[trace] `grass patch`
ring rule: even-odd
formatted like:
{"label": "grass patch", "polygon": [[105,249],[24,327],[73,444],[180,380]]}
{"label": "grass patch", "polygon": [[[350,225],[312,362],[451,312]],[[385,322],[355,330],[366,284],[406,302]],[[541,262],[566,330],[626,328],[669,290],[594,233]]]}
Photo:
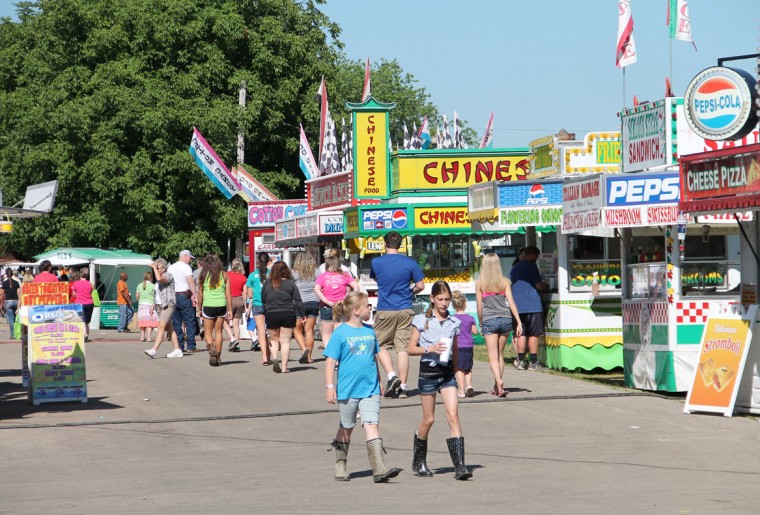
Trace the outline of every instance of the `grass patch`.
{"label": "grass patch", "polygon": [[[565,369],[559,370],[548,369],[547,373],[579,380],[587,381],[605,386],[616,388],[624,388],[629,389],[625,385],[624,373],[622,367],[608,371],[601,369],[595,369],[591,371],[581,370],[569,370]],[[474,359],[483,362],[488,362],[488,355],[486,345],[474,345]],[[511,366],[516,357],[516,355],[511,345],[507,345],[504,351],[503,359],[508,366]]]}

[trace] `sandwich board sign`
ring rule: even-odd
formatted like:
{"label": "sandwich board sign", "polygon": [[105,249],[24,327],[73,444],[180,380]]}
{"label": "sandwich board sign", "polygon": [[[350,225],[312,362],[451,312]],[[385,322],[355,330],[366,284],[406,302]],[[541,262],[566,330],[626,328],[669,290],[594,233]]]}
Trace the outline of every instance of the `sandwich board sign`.
{"label": "sandwich board sign", "polygon": [[732,416],[750,344],[758,306],[753,304],[746,310],[737,305],[738,313],[729,313],[710,316],[707,320],[702,338],[700,353],[684,408],[684,413],[700,412],[721,413],[725,416]]}

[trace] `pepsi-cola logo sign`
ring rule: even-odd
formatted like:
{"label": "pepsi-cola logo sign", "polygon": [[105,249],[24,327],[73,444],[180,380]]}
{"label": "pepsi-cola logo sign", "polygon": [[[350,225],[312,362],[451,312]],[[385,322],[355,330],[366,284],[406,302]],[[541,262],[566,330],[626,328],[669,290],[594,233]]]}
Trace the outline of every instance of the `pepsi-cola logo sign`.
{"label": "pepsi-cola logo sign", "polygon": [[711,67],[701,72],[693,78],[686,90],[684,105],[687,122],[698,135],[707,140],[733,140],[740,139],[749,133],[757,124],[758,118],[754,108],[755,96],[755,81],[751,74],[743,70],[723,67]]}
{"label": "pepsi-cola logo sign", "polygon": [[380,230],[405,229],[408,225],[408,217],[406,208],[400,208],[398,209],[389,209],[367,210],[362,213],[362,227],[366,230]]}
{"label": "pepsi-cola logo sign", "polygon": [[645,174],[625,177],[607,177],[606,182],[607,206],[629,206],[651,204],[660,204],[677,203],[680,197],[680,181],[678,173],[649,175]]}

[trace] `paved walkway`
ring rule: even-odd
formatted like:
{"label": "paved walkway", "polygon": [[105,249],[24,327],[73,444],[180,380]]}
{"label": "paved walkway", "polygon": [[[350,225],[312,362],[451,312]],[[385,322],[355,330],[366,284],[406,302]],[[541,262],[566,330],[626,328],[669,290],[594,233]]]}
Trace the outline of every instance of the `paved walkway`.
{"label": "paved walkway", "polygon": [[20,383],[20,344],[0,339],[0,444],[3,458],[0,467],[0,513],[125,513],[148,512],[195,513],[244,512],[277,513],[627,513],[758,513],[756,492],[760,477],[759,423],[753,418],[682,414],[684,400],[610,388],[544,372],[516,371],[509,365],[504,377],[511,395],[501,400],[486,393],[492,384],[486,363],[476,363],[474,381],[478,394],[460,405],[468,462],[476,474],[470,482],[455,482],[445,442],[448,432],[442,405],[430,439],[429,464],[436,474],[432,479],[415,478],[410,471],[412,436],[421,414],[416,389],[416,359],[410,383],[413,395],[408,400],[384,400],[380,427],[388,452],[386,463],[406,469],[389,484],[373,485],[360,427],[355,430],[347,464],[353,481],[343,484],[332,481],[334,451],[328,449],[338,424],[337,410],[324,401],[323,360],[307,366],[291,361],[291,374],[277,375],[259,364],[259,352],[223,353],[221,368],[210,368],[205,351],[179,359],[148,359],[136,334],[119,334],[112,330],[95,332],[87,348],[89,402],[30,406]]}

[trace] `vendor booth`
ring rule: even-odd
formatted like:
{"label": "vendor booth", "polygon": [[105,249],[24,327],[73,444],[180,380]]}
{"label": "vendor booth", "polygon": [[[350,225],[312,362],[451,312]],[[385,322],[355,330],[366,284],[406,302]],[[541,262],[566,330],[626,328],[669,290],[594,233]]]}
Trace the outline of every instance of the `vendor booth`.
{"label": "vendor booth", "polygon": [[[323,250],[326,246],[338,248],[343,237],[343,214],[339,211],[326,211],[324,212],[314,212],[299,216],[289,220],[278,221],[275,226],[275,242],[277,246],[287,249],[291,252],[298,251],[305,251],[311,254],[316,263],[320,263]],[[285,262],[292,267],[292,258]]]}
{"label": "vendor booth", "polygon": [[116,289],[121,271],[127,273],[130,292],[134,292],[137,286],[143,279],[145,272],[150,271],[150,265],[153,261],[150,255],[134,253],[128,250],[85,248],[72,248],[64,247],[34,256],[38,261],[49,260],[53,266],[74,269],[88,266],[90,274],[90,281],[98,290],[101,300],[101,306],[95,308],[90,328],[97,329],[101,327],[110,328],[118,328],[119,318],[118,307],[116,303],[117,293]]}
{"label": "vendor booth", "polygon": [[[702,305],[703,311],[699,313],[698,321],[703,329],[709,317],[727,313],[749,313],[748,307],[758,304],[758,284],[760,280],[760,229],[757,217],[760,206],[760,144],[751,145],[690,155],[681,160],[681,197],[680,208],[686,213],[699,217],[710,214],[752,211],[752,217],[738,214],[732,216],[740,234],[739,268],[742,276],[725,286],[723,294],[713,301]],[[735,409],[760,414],[760,339],[756,323],[738,390]],[[694,358],[691,364],[692,377],[695,373],[699,357],[699,345],[695,345]],[[705,288],[713,286],[704,281]],[[684,250],[688,257],[689,246]]]}
{"label": "vendor booth", "polygon": [[249,234],[247,262],[248,272],[252,272],[256,267],[256,257],[259,252],[266,252],[273,261],[283,260],[290,264],[289,250],[276,244],[275,225],[279,220],[291,220],[307,212],[307,204],[304,199],[298,200],[273,200],[248,202],[248,224]]}
{"label": "vendor booth", "polygon": [[[624,370],[626,385],[640,389],[676,392],[689,390],[707,317],[712,310],[725,310],[737,302],[741,274],[739,229],[734,220],[735,209],[694,217],[679,213],[678,202],[685,187],[683,174],[678,177],[678,162],[692,157],[683,155],[711,150],[724,146],[726,142],[703,139],[687,122],[683,97],[671,97],[624,110],[620,113],[623,137],[622,146],[624,177],[606,179],[603,224],[616,229],[621,236],[621,255],[625,272],[623,277]],[[728,146],[743,145],[742,140]],[[739,214],[747,219],[752,214]]]}

